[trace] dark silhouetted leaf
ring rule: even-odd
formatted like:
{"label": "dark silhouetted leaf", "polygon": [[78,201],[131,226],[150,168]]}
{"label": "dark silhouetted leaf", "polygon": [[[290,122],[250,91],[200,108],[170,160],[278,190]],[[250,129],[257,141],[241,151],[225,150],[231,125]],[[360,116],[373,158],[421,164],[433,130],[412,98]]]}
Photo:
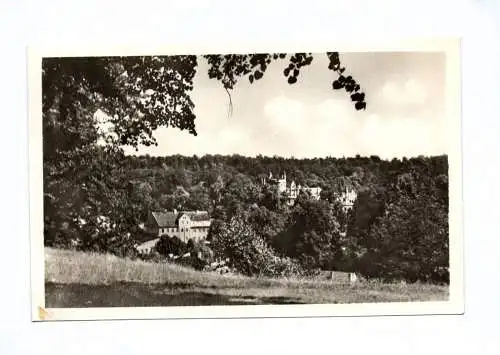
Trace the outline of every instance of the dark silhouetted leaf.
{"label": "dark silhouetted leaf", "polygon": [[360,93],[355,93],[351,95],[351,100],[354,101],[361,101],[360,96],[361,96]]}
{"label": "dark silhouetted leaf", "polygon": [[352,92],[354,89],[354,85],[353,85],[350,83],[349,83],[345,85],[345,88],[347,92]]}
{"label": "dark silhouetted leaf", "polygon": [[366,108],[366,103],[364,102],[356,102],[355,107],[356,110],[365,110]]}
{"label": "dark silhouetted leaf", "polygon": [[343,86],[343,84],[337,80],[336,79],[333,83],[333,89],[337,90],[342,88]]}

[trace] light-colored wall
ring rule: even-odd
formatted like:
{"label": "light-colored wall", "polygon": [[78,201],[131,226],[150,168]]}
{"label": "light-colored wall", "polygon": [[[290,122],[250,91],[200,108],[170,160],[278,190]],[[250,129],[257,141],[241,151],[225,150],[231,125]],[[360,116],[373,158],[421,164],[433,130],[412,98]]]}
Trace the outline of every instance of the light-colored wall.
{"label": "light-colored wall", "polygon": [[158,236],[167,235],[171,237],[176,237],[185,242],[188,242],[190,238],[196,241],[202,240],[207,238],[210,225],[210,220],[208,223],[204,223],[203,228],[193,228],[190,226],[181,228],[171,227],[164,228],[160,228],[155,232]]}
{"label": "light-colored wall", "polygon": [[203,220],[201,221],[191,221],[191,227],[210,227],[211,223],[211,221],[209,220]]}
{"label": "light-colored wall", "polygon": [[140,253],[147,254],[151,253],[151,252],[158,242],[159,240],[159,238],[157,238],[143,243],[137,246],[136,248]]}

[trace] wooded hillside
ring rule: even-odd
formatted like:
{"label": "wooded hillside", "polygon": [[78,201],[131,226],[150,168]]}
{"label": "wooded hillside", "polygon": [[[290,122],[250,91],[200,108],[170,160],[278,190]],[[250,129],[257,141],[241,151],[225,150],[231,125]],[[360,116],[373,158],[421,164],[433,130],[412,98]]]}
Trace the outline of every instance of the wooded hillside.
{"label": "wooded hillside", "polygon": [[[102,213],[121,225],[106,231],[94,225],[95,232],[90,233],[88,226],[47,230],[46,241],[49,245],[68,242],[68,234],[83,239],[82,248],[111,251],[128,249],[139,232],[137,226],[145,220],[148,211],[161,209],[206,210],[215,218],[209,237],[213,242],[213,249],[225,255],[239,252],[227,246],[232,243],[245,246],[248,250],[237,258],[247,258],[239,268],[248,275],[262,272],[255,264],[262,254],[280,257],[287,264],[298,262],[301,267],[307,270],[318,268],[357,271],[367,276],[394,279],[448,281],[448,165],[446,156],[383,160],[376,156],[347,158],[288,159],[277,157],[210,156],[188,157],[178,155],[162,157],[138,156],[121,156],[110,166],[109,175],[98,180],[94,173],[72,192],[96,205],[103,206],[113,203],[120,208],[102,209]],[[292,207],[280,202],[271,186],[262,184],[262,179],[270,173],[277,176],[286,171],[288,184],[293,180],[298,184],[322,187],[321,200],[317,201],[302,193]],[[335,200],[336,192],[343,190],[345,186],[353,187],[359,193],[353,210],[346,214]],[[227,236],[228,229],[237,235]],[[270,263],[266,258],[261,265]]]}

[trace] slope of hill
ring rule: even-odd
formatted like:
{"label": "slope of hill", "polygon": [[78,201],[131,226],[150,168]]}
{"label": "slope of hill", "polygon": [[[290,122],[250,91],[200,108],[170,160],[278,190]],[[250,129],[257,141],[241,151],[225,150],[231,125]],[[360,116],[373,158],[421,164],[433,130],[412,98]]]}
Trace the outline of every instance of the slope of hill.
{"label": "slope of hill", "polygon": [[71,307],[104,307],[177,306],[248,304],[288,304],[337,303],[395,302],[447,300],[449,287],[419,283],[415,284],[384,283],[373,281],[363,281],[352,284],[320,280],[300,279],[281,279],[244,277],[239,275],[221,275],[197,271],[179,266],[165,263],[152,263],[136,260],[125,259],[110,255],[46,248],[45,253],[45,284],[46,308]]}

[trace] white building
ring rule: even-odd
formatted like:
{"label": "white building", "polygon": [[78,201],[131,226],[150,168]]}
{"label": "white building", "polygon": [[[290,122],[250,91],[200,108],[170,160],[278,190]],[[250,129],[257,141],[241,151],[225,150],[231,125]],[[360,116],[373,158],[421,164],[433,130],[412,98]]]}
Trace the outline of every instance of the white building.
{"label": "white building", "polygon": [[354,203],[357,197],[357,193],[354,189],[345,187],[347,188],[343,191],[339,194],[338,199],[342,204],[345,211],[352,209],[354,205]]}
{"label": "white building", "polygon": [[158,236],[167,235],[171,237],[177,237],[184,242],[188,242],[190,238],[197,241],[206,239],[212,221],[207,211],[175,211],[159,212],[150,212],[146,225],[146,231]]}
{"label": "white building", "polygon": [[[269,177],[263,180],[264,185],[268,183],[277,186],[277,190],[280,196],[285,195],[286,197],[286,203],[289,205],[293,205],[300,192],[306,191],[315,199],[319,201],[322,189],[319,187],[314,187],[302,186],[292,181],[288,187],[287,185],[286,172],[279,178],[274,178],[271,172],[269,173]],[[346,211],[352,208],[357,197],[357,191],[353,188],[346,187],[337,197],[342,204],[345,211]]]}
{"label": "white building", "polygon": [[319,200],[322,189],[319,187],[315,187],[301,186],[300,184],[296,184],[293,180],[288,187],[287,185],[286,174],[285,172],[280,179],[273,178],[272,173],[270,173],[267,182],[276,186],[279,196],[285,194],[286,198],[286,203],[289,205],[294,205],[295,200],[302,191],[307,191],[314,199]]}

